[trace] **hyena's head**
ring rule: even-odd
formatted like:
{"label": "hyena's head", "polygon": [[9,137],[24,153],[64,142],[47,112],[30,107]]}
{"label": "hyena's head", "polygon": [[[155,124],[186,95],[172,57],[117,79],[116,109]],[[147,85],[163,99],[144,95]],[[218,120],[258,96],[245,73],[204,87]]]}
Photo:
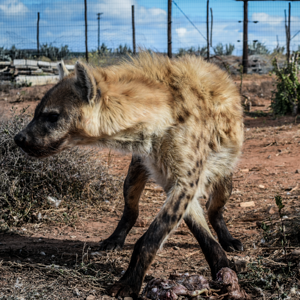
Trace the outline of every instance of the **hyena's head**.
{"label": "hyena's head", "polygon": [[[33,120],[28,124],[26,128],[21,131],[14,137],[15,143],[31,156],[38,157],[46,157],[57,153],[76,144],[80,144],[80,136],[77,124],[80,123],[81,113],[82,106],[89,106],[91,102],[100,96],[96,86],[95,80],[89,68],[81,63],[77,62],[74,74],[67,75],[66,70],[63,64],[59,65],[60,82],[48,91],[36,108]],[[78,141],[75,140],[78,135]]]}

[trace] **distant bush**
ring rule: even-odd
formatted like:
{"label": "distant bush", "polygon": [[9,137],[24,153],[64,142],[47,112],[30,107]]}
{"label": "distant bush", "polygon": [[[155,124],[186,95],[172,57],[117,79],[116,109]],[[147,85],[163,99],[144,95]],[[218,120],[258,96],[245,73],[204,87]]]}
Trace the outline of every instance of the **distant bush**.
{"label": "distant bush", "polygon": [[62,59],[66,58],[69,54],[70,52],[68,48],[68,45],[62,46],[60,48],[53,46],[50,42],[49,46],[47,43],[40,45],[40,55],[42,55],[48,58],[53,61],[61,60]]}
{"label": "distant bush", "polygon": [[213,47],[213,48],[215,55],[221,56],[226,55],[232,55],[233,52],[235,48],[236,47],[232,44],[231,43],[227,44],[224,47],[222,43],[218,43],[216,47]]}
{"label": "distant bush", "polygon": [[284,115],[290,113],[297,116],[300,102],[300,85],[298,75],[299,71],[298,66],[300,62],[298,53],[292,55],[292,62],[289,63],[284,67],[280,70],[276,57],[273,61],[273,72],[276,76],[276,89],[273,93],[271,104],[272,109],[275,114]]}
{"label": "distant bush", "polygon": [[132,51],[130,47],[125,44],[126,45],[122,46],[121,43],[118,48],[115,49],[115,53],[122,55],[125,55],[132,54]]}
{"label": "distant bush", "polygon": [[253,42],[252,46],[250,43],[248,46],[248,54],[251,55],[258,55],[256,54],[263,55],[270,54],[270,52],[264,44],[260,42]]}
{"label": "distant bush", "polygon": [[[37,50],[35,49],[17,49],[14,44],[10,49],[5,49],[4,47],[0,47],[0,60],[9,61],[16,59],[26,59],[35,58],[37,55]],[[67,45],[63,46],[60,47],[60,48],[53,46],[50,42],[49,46],[46,42],[45,44],[41,45],[39,55],[42,56],[46,57],[53,61],[55,61],[63,59],[67,57],[70,53],[70,52]]]}
{"label": "distant bush", "polygon": [[39,213],[50,209],[49,198],[62,200],[60,207],[70,216],[72,211],[77,207],[83,207],[88,203],[95,205],[101,205],[101,202],[114,200],[120,189],[120,182],[107,173],[107,169],[96,157],[97,153],[91,150],[84,150],[76,148],[69,151],[64,151],[55,156],[40,160],[28,157],[16,146],[13,139],[16,133],[20,131],[29,120],[29,116],[23,111],[20,115],[15,115],[10,119],[6,121],[0,121],[0,193],[0,219],[7,224],[20,225],[25,222],[36,222],[39,218]]}
{"label": "distant bush", "polygon": [[283,54],[283,53],[285,49],[285,48],[286,47],[282,46],[277,45],[273,50],[273,54]]}
{"label": "distant bush", "polygon": [[205,57],[207,54],[207,47],[205,46],[201,47],[199,45],[197,50],[195,47],[185,48],[179,48],[178,52],[178,56],[182,56],[188,54],[192,54]]}
{"label": "distant bush", "polygon": [[0,47],[0,60],[6,61],[10,61],[15,59],[32,58],[32,53],[31,53],[27,50],[17,49],[14,44],[10,49],[7,49],[3,47]]}

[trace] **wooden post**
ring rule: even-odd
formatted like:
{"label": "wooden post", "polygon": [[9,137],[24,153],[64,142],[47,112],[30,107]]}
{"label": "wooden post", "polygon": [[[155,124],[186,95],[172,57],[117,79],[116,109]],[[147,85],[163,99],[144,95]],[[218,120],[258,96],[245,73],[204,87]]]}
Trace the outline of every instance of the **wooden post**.
{"label": "wooden post", "polygon": [[38,12],[37,15],[37,57],[39,57],[39,44],[40,46],[39,39],[39,26],[40,16],[40,12]]}
{"label": "wooden post", "polygon": [[171,58],[172,58],[172,34],[171,30],[172,16],[172,0],[168,0],[168,57]]}
{"label": "wooden post", "polygon": [[290,36],[291,38],[290,34],[291,16],[291,3],[289,3],[288,21],[287,32],[287,61],[289,64],[290,60]]}
{"label": "wooden post", "polygon": [[97,16],[98,22],[98,54],[100,54],[100,16],[104,13],[97,13],[98,17]]}
{"label": "wooden post", "polygon": [[242,61],[243,69],[243,73],[245,73],[246,74],[248,70],[248,0],[244,0],[244,11],[243,30],[243,57]]}
{"label": "wooden post", "polygon": [[207,14],[206,19],[207,39],[207,61],[209,61],[210,53],[210,44],[209,39],[210,41],[209,32],[209,0],[207,0]]}
{"label": "wooden post", "polygon": [[136,47],[135,32],[135,22],[134,9],[134,5],[132,5],[132,32],[133,48],[133,53],[135,56],[136,52]]}
{"label": "wooden post", "polygon": [[87,0],[84,0],[85,12],[85,44],[86,60],[88,63],[88,43],[87,28]]}
{"label": "wooden post", "polygon": [[212,8],[210,8],[211,16],[211,22],[210,37],[210,45],[212,48],[212,39],[213,25],[213,12]]}
{"label": "wooden post", "polygon": [[100,13],[97,13],[98,17],[97,16],[98,24],[98,54],[100,54]]}

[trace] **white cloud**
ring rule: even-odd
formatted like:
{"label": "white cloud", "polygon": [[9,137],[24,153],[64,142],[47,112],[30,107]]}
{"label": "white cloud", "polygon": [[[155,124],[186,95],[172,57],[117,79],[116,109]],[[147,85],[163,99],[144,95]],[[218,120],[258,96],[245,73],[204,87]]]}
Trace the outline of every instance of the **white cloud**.
{"label": "white cloud", "polygon": [[258,22],[266,23],[273,26],[278,25],[282,22],[284,21],[284,17],[278,16],[272,16],[266,13],[253,13],[252,16],[252,20],[255,21],[260,21]]}
{"label": "white cloud", "polygon": [[28,9],[21,1],[17,0],[4,0],[0,6],[0,10],[4,12],[4,14],[9,15],[23,15],[28,12]]}
{"label": "white cloud", "polygon": [[134,0],[121,0],[123,1],[117,0],[102,0],[101,3],[97,4],[92,4],[92,8],[91,6],[92,11],[98,12],[102,12],[104,13],[103,17],[107,16],[112,17],[118,17],[122,18],[126,17],[131,14],[131,6],[133,5],[137,6]]}
{"label": "white cloud", "polygon": [[187,29],[185,28],[176,28],[175,30],[179,38],[181,38],[185,36],[187,32]]}

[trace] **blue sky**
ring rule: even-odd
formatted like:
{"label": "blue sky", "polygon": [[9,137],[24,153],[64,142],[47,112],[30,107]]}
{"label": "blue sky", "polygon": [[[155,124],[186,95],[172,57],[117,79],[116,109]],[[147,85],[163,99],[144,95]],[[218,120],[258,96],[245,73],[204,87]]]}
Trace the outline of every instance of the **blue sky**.
{"label": "blue sky", "polygon": [[[36,48],[36,32],[37,12],[40,12],[40,43],[51,43],[57,46],[68,44],[73,51],[84,51],[84,0],[0,0],[0,46],[10,47],[14,44],[19,48]],[[101,22],[101,33],[100,40],[110,47],[114,48],[121,44],[132,45],[131,18],[131,5],[135,5],[136,27],[136,41],[138,46],[160,51],[167,51],[167,0],[88,0],[88,32],[89,50],[96,49],[97,45],[97,13],[102,11]],[[288,9],[288,1],[249,2],[249,41],[258,40],[266,44],[272,50],[277,44],[277,35],[281,46],[285,46],[284,15],[284,9]],[[240,55],[242,48],[242,33],[242,23],[237,22],[243,19],[243,3],[230,0],[210,0],[210,6],[213,10],[214,23],[213,28],[213,46],[222,41],[223,44],[232,43],[236,46],[235,54]],[[176,52],[180,48],[204,46],[207,42],[188,21],[173,3],[172,14],[173,20],[172,27],[173,51]],[[204,36],[206,36],[206,0],[174,0],[177,4],[192,21]],[[291,35],[295,35],[300,28],[300,2],[292,2],[292,18]],[[300,43],[300,33],[291,42],[292,49],[296,49]],[[259,21],[255,25],[252,21]]]}

